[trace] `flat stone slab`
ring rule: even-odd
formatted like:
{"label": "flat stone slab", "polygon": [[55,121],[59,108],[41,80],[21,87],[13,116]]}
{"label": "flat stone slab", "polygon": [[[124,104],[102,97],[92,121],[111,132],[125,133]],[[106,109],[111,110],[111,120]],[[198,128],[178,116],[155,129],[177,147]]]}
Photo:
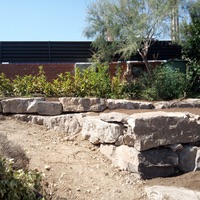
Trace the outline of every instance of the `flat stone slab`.
{"label": "flat stone slab", "polygon": [[112,112],[108,113],[101,113],[99,116],[99,117],[102,121],[109,122],[114,122],[123,123],[127,123],[127,118],[128,120],[129,115],[122,113],[115,112]]}
{"label": "flat stone slab", "polygon": [[63,107],[63,111],[66,112],[101,112],[105,110],[106,108],[106,100],[101,98],[87,98],[69,97],[61,97],[63,98],[59,98],[59,100],[61,103]]}
{"label": "flat stone slab", "polygon": [[150,187],[146,187],[145,189],[147,196],[147,200],[199,200],[200,198],[200,193],[199,191],[195,191],[184,188],[173,187],[167,186],[152,186]]}
{"label": "flat stone slab", "polygon": [[154,104],[155,108],[155,109],[159,109],[174,108],[200,108],[200,99],[193,99],[189,98],[191,99],[186,99],[179,101],[171,101],[167,102],[163,101],[162,102],[158,102]]}
{"label": "flat stone slab", "polygon": [[138,113],[130,115],[128,122],[128,127],[127,134],[131,135],[135,142],[134,146],[137,150],[142,151],[156,147],[174,144],[181,143],[186,143],[195,142],[200,140],[200,120],[199,122],[198,117],[192,114],[179,112],[148,112],[144,113]]}
{"label": "flat stone slab", "polygon": [[40,115],[46,115],[50,116],[59,115],[62,113],[62,104],[59,102],[46,102],[40,101],[42,102],[37,102],[37,113]]}
{"label": "flat stone slab", "polygon": [[131,110],[136,109],[153,109],[154,107],[154,106],[151,102],[135,101],[120,99],[107,99],[107,105],[108,109],[112,110],[117,109],[127,109]]}
{"label": "flat stone slab", "polygon": [[37,113],[37,103],[45,100],[44,98],[36,97],[34,98],[15,98],[3,100],[1,101],[2,107],[2,112],[5,113],[19,113],[17,114],[26,113]]}

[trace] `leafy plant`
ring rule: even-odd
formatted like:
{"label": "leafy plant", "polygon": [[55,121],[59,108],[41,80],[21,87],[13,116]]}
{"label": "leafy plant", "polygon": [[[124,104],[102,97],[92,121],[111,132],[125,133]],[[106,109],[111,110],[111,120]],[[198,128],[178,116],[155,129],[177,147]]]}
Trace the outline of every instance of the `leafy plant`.
{"label": "leafy plant", "polygon": [[109,97],[114,98],[123,98],[125,94],[124,95],[125,83],[122,81],[121,76],[122,72],[121,68],[117,68],[116,76],[112,77],[111,86],[111,96]]}
{"label": "leafy plant", "polygon": [[1,73],[0,76],[0,96],[11,96],[12,94],[13,88],[11,82],[11,80],[7,78],[5,74],[3,73]]}
{"label": "leafy plant", "polygon": [[185,75],[178,70],[171,66],[167,64],[165,65],[156,67],[153,71],[151,77],[147,74],[140,78],[141,88],[142,86],[141,97],[142,99],[153,100],[170,100],[183,97],[186,90],[187,81]]}
{"label": "leafy plant", "polygon": [[92,66],[82,71],[82,72],[77,68],[75,72],[74,83],[74,92],[75,96],[79,96],[83,97],[88,96],[97,97],[101,97],[103,98],[108,96],[110,92],[110,79],[108,71],[108,66],[104,66],[100,64],[96,64],[96,66]]}
{"label": "leafy plant", "polygon": [[8,159],[0,157],[0,199],[9,200],[39,200],[44,199],[40,193],[39,193],[41,189],[41,182],[42,178],[41,173],[37,172],[38,171],[33,171],[15,170],[12,168],[13,162],[11,159]]}
{"label": "leafy plant", "polygon": [[187,96],[198,97],[200,97],[200,64],[199,64],[195,62],[190,62],[188,65],[187,80],[188,80],[187,91]]}
{"label": "leafy plant", "polygon": [[51,85],[52,91],[52,95],[55,96],[72,96],[73,94],[73,79],[72,75],[68,72],[64,73],[66,74],[59,74],[57,79],[54,79],[52,84]]}

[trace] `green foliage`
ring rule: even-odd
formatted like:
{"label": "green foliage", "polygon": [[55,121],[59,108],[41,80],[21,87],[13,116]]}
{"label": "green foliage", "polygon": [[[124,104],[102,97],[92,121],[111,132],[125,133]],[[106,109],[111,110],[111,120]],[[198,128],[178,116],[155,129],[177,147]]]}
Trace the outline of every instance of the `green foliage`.
{"label": "green foliage", "polygon": [[188,81],[187,92],[187,96],[190,97],[198,97],[199,99],[200,95],[200,64],[199,64],[195,62],[189,62],[188,65],[187,79]]}
{"label": "green foliage", "polygon": [[138,78],[129,83],[124,84],[124,97],[128,99],[141,99],[141,92],[143,88],[143,84],[142,86],[140,79],[142,78]]}
{"label": "green foliage", "polygon": [[11,96],[12,94],[13,89],[12,87],[11,80],[7,78],[5,74],[3,73],[1,73],[0,76],[0,96]]}
{"label": "green foliage", "polygon": [[37,75],[36,76],[30,75],[20,76],[16,76],[16,78],[12,80],[13,91],[15,96],[25,96],[37,94],[43,95],[47,95],[48,96],[51,92],[50,88],[50,84],[48,83],[42,66],[39,66],[39,71]]}
{"label": "green foliage", "polygon": [[181,44],[183,48],[183,53],[186,58],[193,61],[200,62],[200,1],[195,1],[197,2],[190,2],[189,7],[189,12],[191,20],[190,20],[189,24],[185,23],[184,23],[182,27]]}
{"label": "green foliage", "polygon": [[72,75],[68,72],[64,73],[66,74],[59,74],[57,79],[54,79],[52,84],[51,85],[52,92],[51,92],[53,96],[72,96],[73,94],[73,89],[74,91],[73,87],[74,87],[73,83],[73,79]]}
{"label": "green foliage", "polygon": [[5,84],[0,87],[2,95],[6,94],[7,96],[10,94],[20,96],[43,95],[52,97],[65,96],[88,97],[115,98],[141,99],[152,100],[169,100],[182,97],[186,91],[187,96],[194,96],[199,94],[200,82],[200,65],[196,63],[190,64],[187,75],[180,72],[173,67],[166,65],[157,67],[149,74],[145,73],[141,76],[129,83],[123,81],[121,68],[118,67],[116,75],[111,78],[109,74],[109,66],[106,64],[102,64],[95,62],[92,66],[82,71],[77,68],[73,77],[70,73],[60,74],[50,84],[47,80],[42,68],[40,68],[40,72],[35,76],[31,75],[27,75],[22,77],[18,76],[11,81],[3,75],[0,76],[0,81]]}
{"label": "green foliage", "polygon": [[82,72],[77,68],[75,72],[74,83],[74,92],[75,96],[86,97],[84,96],[95,97],[99,97],[106,98],[108,94],[109,96],[110,90],[110,79],[108,71],[108,66],[104,66],[98,63],[95,63],[95,66],[92,66],[82,71]]}
{"label": "green foliage", "polygon": [[12,160],[0,157],[0,199],[9,200],[32,200],[43,199],[43,198],[39,193],[41,189],[41,182],[42,178],[41,174],[35,171],[14,170],[12,167],[13,163],[13,161]]}
{"label": "green foliage", "polygon": [[124,98],[125,96],[125,90],[124,92],[125,87],[125,83],[122,81],[121,76],[122,72],[121,74],[121,68],[118,67],[117,69],[116,76],[112,77],[111,85],[111,89],[110,98],[117,98],[115,99]]}
{"label": "green foliage", "polygon": [[141,84],[143,88],[141,95],[142,99],[153,100],[170,100],[179,98],[184,97],[184,93],[186,89],[187,80],[186,79],[185,75],[169,65],[162,65],[164,66],[157,67],[154,69],[152,75],[150,76],[146,74],[140,80]]}
{"label": "green foliage", "polygon": [[[147,58],[149,47],[154,43],[155,39],[161,38],[165,37],[167,32],[169,35],[169,26],[170,24],[168,19],[170,18],[172,10],[172,2],[168,0],[148,0],[143,1],[137,0],[115,0],[117,1],[109,0],[98,0],[91,3],[88,7],[87,14],[87,18],[88,26],[85,28],[84,33],[86,37],[94,39],[92,44],[96,48],[97,52],[101,57],[101,60],[105,60],[112,59],[114,55],[121,55],[122,59],[130,59],[131,56],[138,53],[140,54],[144,62],[148,72],[150,73],[150,67]],[[176,3],[178,5],[183,1],[181,0],[177,0]]]}

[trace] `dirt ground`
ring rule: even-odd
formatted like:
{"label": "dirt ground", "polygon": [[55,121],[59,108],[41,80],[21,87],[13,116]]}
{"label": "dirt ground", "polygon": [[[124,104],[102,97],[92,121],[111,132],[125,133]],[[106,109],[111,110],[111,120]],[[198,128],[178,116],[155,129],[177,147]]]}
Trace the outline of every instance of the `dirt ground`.
{"label": "dirt ground", "polygon": [[[192,172],[180,176],[167,178],[158,178],[150,180],[141,180],[137,174],[122,171],[112,166],[111,162],[100,153],[98,146],[94,146],[87,141],[83,140],[80,135],[70,140],[62,133],[58,133],[53,131],[47,130],[42,126],[32,124],[24,122],[19,122],[7,116],[6,120],[0,120],[0,133],[6,134],[9,140],[11,140],[20,145],[26,152],[30,160],[30,169],[37,169],[45,174],[45,181],[48,186],[47,190],[50,195],[49,199],[76,200],[74,199],[91,200],[143,200],[147,199],[144,190],[145,186],[160,185],[184,187],[187,188],[200,191],[200,172]],[[166,111],[188,111],[192,113],[200,115],[200,109],[171,109]],[[118,110],[118,112],[125,112],[130,114],[136,111],[130,111]]]}

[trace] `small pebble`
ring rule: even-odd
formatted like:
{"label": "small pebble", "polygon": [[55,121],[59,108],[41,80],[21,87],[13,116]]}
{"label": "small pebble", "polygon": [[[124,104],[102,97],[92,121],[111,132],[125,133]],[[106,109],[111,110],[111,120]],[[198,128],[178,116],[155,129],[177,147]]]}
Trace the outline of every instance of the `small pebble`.
{"label": "small pebble", "polygon": [[48,165],[45,165],[45,169],[48,171],[52,168]]}

